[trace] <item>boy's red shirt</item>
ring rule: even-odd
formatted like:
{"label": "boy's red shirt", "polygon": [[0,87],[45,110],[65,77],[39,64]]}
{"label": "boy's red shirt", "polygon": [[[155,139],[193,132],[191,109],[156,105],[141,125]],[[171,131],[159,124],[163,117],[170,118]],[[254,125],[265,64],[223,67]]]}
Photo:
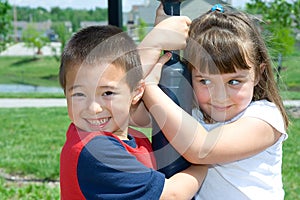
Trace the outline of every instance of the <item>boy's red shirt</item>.
{"label": "boy's red shirt", "polygon": [[[137,160],[149,168],[156,169],[156,162],[152,150],[151,144],[147,137],[139,131],[129,128],[128,131],[132,137],[134,137],[136,143],[136,147],[134,148],[128,145],[113,134],[108,132],[85,132],[80,130],[72,123],[69,127],[67,134],[67,140],[62,150],[61,155],[60,177],[61,191],[61,199],[68,199],[72,198],[79,199],[86,199],[82,193],[78,182],[77,173],[77,169],[78,159],[82,150],[89,141],[98,136],[103,136],[112,137],[119,141],[125,148],[127,152],[135,156]],[[69,191],[77,191],[77,193],[75,194]]]}

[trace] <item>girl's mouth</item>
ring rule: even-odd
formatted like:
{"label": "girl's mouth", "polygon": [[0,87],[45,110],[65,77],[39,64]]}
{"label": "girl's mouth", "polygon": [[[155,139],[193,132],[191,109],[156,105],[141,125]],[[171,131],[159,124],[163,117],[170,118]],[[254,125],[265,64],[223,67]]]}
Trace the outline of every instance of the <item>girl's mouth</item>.
{"label": "girl's mouth", "polygon": [[230,108],[232,107],[230,106],[213,106],[214,109],[218,111],[226,111]]}

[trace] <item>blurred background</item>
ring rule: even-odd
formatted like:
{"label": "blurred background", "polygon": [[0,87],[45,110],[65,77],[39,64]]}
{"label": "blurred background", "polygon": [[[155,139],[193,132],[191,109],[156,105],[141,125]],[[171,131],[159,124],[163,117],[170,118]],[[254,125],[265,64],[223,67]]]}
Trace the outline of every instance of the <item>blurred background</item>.
{"label": "blurred background", "polygon": [[[138,44],[154,24],[155,12],[160,2],[156,0],[58,0],[47,1],[33,0],[0,0],[0,142],[0,199],[59,199],[59,156],[61,148],[65,140],[65,134],[69,121],[63,92],[58,83],[58,72],[60,60],[60,54],[66,43],[75,32],[87,26],[109,24],[112,18],[118,21],[121,28],[126,31]],[[290,116],[291,124],[289,131],[289,139],[284,143],[283,178],[287,200],[300,199],[300,136],[300,0],[266,0],[186,0],[181,5],[181,14],[194,19],[208,10],[217,3],[247,12],[253,15],[269,49],[273,63],[274,71],[280,92]],[[119,8],[110,13],[110,4],[119,2]],[[150,134],[152,130],[142,129],[146,134]]]}

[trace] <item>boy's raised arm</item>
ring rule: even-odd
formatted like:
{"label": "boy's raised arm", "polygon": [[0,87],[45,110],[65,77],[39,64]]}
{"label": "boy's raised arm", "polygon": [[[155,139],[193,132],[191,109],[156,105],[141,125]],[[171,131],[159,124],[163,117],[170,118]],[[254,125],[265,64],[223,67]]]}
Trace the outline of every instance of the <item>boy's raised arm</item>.
{"label": "boy's raised arm", "polygon": [[[156,23],[158,23],[146,36],[139,45],[138,48],[142,63],[145,78],[148,75],[158,61],[160,57],[163,50],[177,50],[182,49],[186,46],[186,42],[188,35],[189,26],[191,21],[188,17],[184,16],[175,16],[169,17],[165,16],[161,16],[163,12],[161,5],[157,11]],[[134,106],[132,112],[131,116],[130,125],[139,126],[144,126],[148,127],[151,126],[151,120],[150,116],[143,103],[139,103]]]}
{"label": "boy's raised arm", "polygon": [[141,58],[142,63],[145,76],[150,72],[152,68],[157,62],[161,54],[162,50],[177,50],[185,48],[188,35],[189,25],[191,21],[188,17],[184,16],[173,16],[165,19],[160,22],[150,31],[139,45],[138,47]]}

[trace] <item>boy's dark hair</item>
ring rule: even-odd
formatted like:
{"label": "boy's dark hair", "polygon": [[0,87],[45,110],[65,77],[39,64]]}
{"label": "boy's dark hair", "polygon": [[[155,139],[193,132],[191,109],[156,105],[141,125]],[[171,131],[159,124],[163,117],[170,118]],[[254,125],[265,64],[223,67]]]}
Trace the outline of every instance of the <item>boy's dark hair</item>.
{"label": "boy's dark hair", "polygon": [[66,75],[69,70],[80,67],[83,67],[87,65],[92,66],[96,66],[100,64],[109,65],[107,64],[112,64],[123,69],[126,73],[126,80],[132,90],[142,78],[142,71],[140,58],[136,48],[136,45],[132,39],[118,27],[107,25],[104,26],[92,26],[82,29],[73,36],[67,44],[61,56],[61,62],[59,74],[59,80],[63,89],[66,90]]}

